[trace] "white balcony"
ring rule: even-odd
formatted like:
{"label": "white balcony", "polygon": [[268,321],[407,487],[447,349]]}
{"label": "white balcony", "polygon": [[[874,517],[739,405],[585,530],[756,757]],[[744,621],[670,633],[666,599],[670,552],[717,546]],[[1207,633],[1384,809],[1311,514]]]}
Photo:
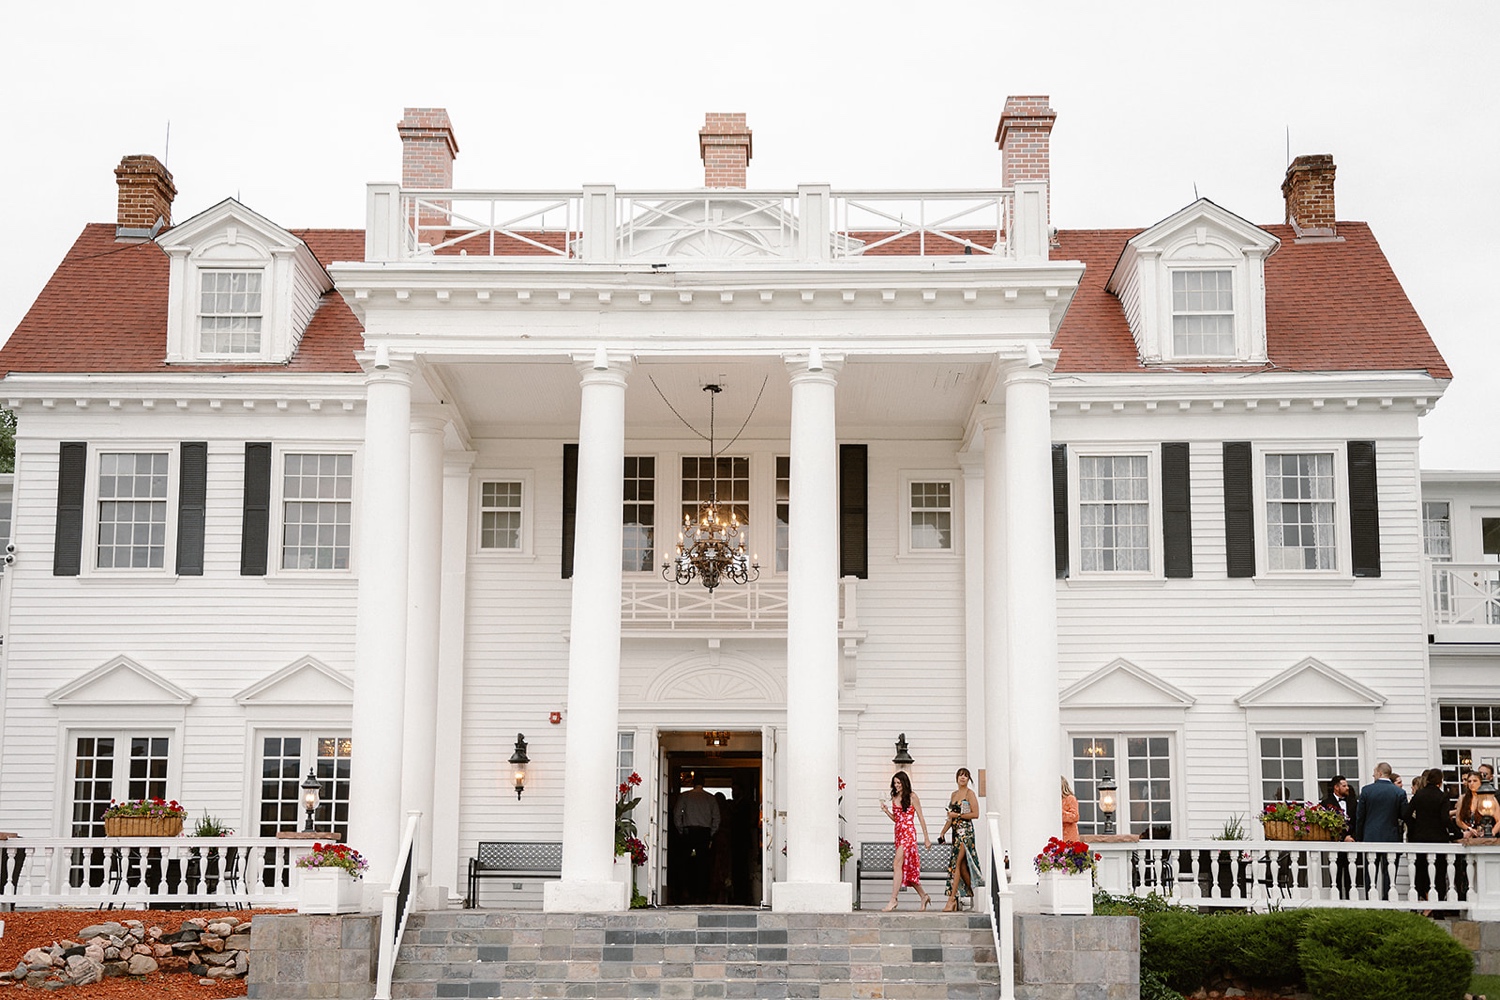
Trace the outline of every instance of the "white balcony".
{"label": "white balcony", "polygon": [[[626,578],[622,585],[622,627],[626,632],[739,631],[784,633],[787,626],[788,601],[785,577],[765,578],[742,586],[725,583],[710,591],[696,583],[681,585],[658,578]],[[840,581],[839,627],[844,633],[857,628],[856,577],[847,577]]]}
{"label": "white balcony", "polygon": [[691,261],[696,263],[765,261],[894,264],[913,258],[970,256],[974,263],[1046,260],[1049,237],[1045,183],[1018,184],[1014,189],[894,191],[834,190],[822,185],[804,185],[792,190],[617,191],[607,184],[571,191],[404,190],[389,184],[369,185],[366,261],[440,261],[449,267],[465,260],[568,264]]}
{"label": "white balcony", "polygon": [[1468,563],[1429,561],[1427,577],[1428,631],[1437,643],[1500,642],[1500,562]]}

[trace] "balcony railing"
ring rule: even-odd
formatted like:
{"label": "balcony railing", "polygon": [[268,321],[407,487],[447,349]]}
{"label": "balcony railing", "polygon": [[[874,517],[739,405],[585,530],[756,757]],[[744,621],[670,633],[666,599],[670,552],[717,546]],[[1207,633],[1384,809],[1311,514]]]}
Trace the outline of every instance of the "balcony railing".
{"label": "balcony railing", "polygon": [[1428,632],[1439,642],[1500,642],[1500,562],[1465,563],[1429,561],[1427,579]]}
{"label": "balcony railing", "polygon": [[1091,845],[1100,856],[1098,886],[1115,895],[1164,895],[1184,905],[1267,910],[1305,906],[1457,911],[1488,920],[1500,912],[1500,846],[1201,840],[1148,841]]}
{"label": "balcony railing", "polygon": [[0,842],[0,906],[29,907],[140,907],[187,903],[198,908],[237,905],[290,908],[296,905],[299,887],[295,861],[311,851],[311,841],[235,837],[215,838],[15,838]]}
{"label": "balcony railing", "polygon": [[[751,630],[784,630],[787,625],[788,601],[785,577],[766,578],[744,585],[722,584],[712,592],[696,584],[680,585],[657,578],[635,579],[627,577],[622,583],[622,626],[632,630],[655,629],[682,630],[716,625]],[[856,577],[847,577],[840,581],[839,627],[846,630],[857,628]]]}
{"label": "balcony railing", "polygon": [[1014,189],[836,192],[820,184],[779,191],[713,190],[624,192],[609,186],[591,186],[578,191],[403,190],[393,185],[370,185],[366,253],[367,261],[460,259],[604,263],[627,262],[780,260],[798,262],[847,262],[898,257],[969,257],[992,260],[1046,260],[1049,237],[1045,183],[1018,183]]}

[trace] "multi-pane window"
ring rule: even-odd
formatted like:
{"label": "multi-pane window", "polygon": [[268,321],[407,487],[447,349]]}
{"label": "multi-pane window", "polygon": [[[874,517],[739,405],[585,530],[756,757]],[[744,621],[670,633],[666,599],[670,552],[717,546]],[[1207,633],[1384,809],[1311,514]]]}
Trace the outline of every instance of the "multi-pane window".
{"label": "multi-pane window", "polygon": [[347,569],[349,565],[352,515],[353,457],[348,454],[289,454],[284,455],[282,569]]}
{"label": "multi-pane window", "polygon": [[1151,571],[1149,459],[1146,455],[1084,456],[1078,459],[1080,508],[1079,517],[1081,566],[1083,570],[1104,572],[1123,571]]}
{"label": "multi-pane window", "polygon": [[482,482],[480,494],[480,548],[496,550],[520,550],[522,546],[522,517],[523,483],[519,481]]}
{"label": "multi-pane window", "polygon": [[164,566],[168,510],[168,453],[101,453],[99,457],[97,567],[102,568],[160,568]]}
{"label": "multi-pane window", "polygon": [[200,353],[207,354],[252,355],[261,353],[262,321],[262,271],[211,270],[202,273],[199,317]]}
{"label": "multi-pane window", "polygon": [[635,748],[634,731],[620,731],[617,735],[617,785],[626,783],[630,774],[635,771]]}
{"label": "multi-pane window", "polygon": [[720,456],[715,459],[704,457],[683,457],[682,462],[682,517],[698,520],[701,510],[700,505],[716,497],[719,505],[719,516],[726,522],[736,517],[747,545],[749,541],[748,531],[750,507],[749,459],[745,457]]}
{"label": "multi-pane window", "polygon": [[1481,764],[1489,764],[1493,767],[1500,758],[1500,704],[1446,704],[1439,706],[1439,733],[1441,744],[1443,766],[1447,780],[1458,781],[1463,773],[1476,768]]}
{"label": "multi-pane window", "polygon": [[776,460],[775,501],[776,509],[775,568],[778,573],[786,572],[789,564],[789,527],[790,459],[786,456],[778,456]]}
{"label": "multi-pane window", "polygon": [[1308,735],[1260,736],[1261,790],[1262,805],[1277,802],[1320,802],[1329,794],[1333,776],[1344,776],[1357,786],[1361,776],[1358,738],[1351,735],[1316,734]]}
{"label": "multi-pane window", "polygon": [[[12,516],[13,488],[11,481],[0,482],[0,548],[11,542]],[[0,561],[0,573],[3,573],[5,565],[3,561]]]}
{"label": "multi-pane window", "polygon": [[648,456],[626,456],[624,462],[624,490],[622,568],[626,572],[650,571],[654,568],[655,524],[655,458]]}
{"label": "multi-pane window", "polygon": [[1106,775],[1117,784],[1116,799],[1115,832],[1137,834],[1148,839],[1169,839],[1172,834],[1171,738],[1165,735],[1098,734],[1072,737],[1072,787],[1079,804],[1080,817],[1079,828],[1082,836],[1102,834],[1106,827],[1104,815],[1098,810],[1099,788]]}
{"label": "multi-pane window", "polygon": [[909,484],[910,522],[910,547],[912,551],[951,551],[953,547],[953,510],[952,483],[947,481],[914,481]]}
{"label": "multi-pane window", "polygon": [[314,829],[321,832],[332,831],[347,836],[352,749],[351,737],[341,734],[263,736],[261,768],[259,836],[270,837],[280,832],[302,830],[306,823],[301,784],[310,769],[320,784],[320,802],[313,818]]}
{"label": "multi-pane window", "polygon": [[1232,287],[1233,273],[1229,270],[1177,270],[1172,273],[1173,318],[1173,353],[1179,357],[1232,357],[1235,353],[1234,313]]}
{"label": "multi-pane window", "polygon": [[71,835],[77,837],[104,836],[102,815],[112,799],[133,800],[148,798],[166,798],[170,740],[168,736],[132,735],[98,735],[76,737],[74,747]]}
{"label": "multi-pane window", "polygon": [[[1450,504],[1446,501],[1424,501],[1422,505],[1423,545],[1424,554],[1432,563],[1450,562],[1454,559]],[[1452,580],[1448,572],[1441,567],[1433,566],[1431,572],[1433,609],[1441,614],[1450,611],[1452,606]]]}
{"label": "multi-pane window", "polygon": [[1307,454],[1266,454],[1265,459],[1265,486],[1268,563],[1273,570],[1331,570],[1336,568],[1335,488],[1333,455],[1327,453]]}

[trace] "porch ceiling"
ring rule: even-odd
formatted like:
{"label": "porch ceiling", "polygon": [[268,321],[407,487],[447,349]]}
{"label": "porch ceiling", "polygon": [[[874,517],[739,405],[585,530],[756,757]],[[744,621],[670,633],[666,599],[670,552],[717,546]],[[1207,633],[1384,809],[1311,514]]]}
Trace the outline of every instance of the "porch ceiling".
{"label": "porch ceiling", "polygon": [[[708,431],[708,402],[700,388],[711,381],[726,386],[717,401],[716,438],[723,443],[734,437],[754,410],[744,435],[756,438],[785,437],[789,432],[791,392],[785,365],[776,358],[734,358],[674,359],[640,358],[630,372],[626,394],[626,418],[628,438],[674,438],[692,436],[672,413],[673,407],[702,434]],[[840,436],[959,438],[970,413],[989,388],[993,363],[981,358],[860,358],[849,359],[840,373],[836,393],[836,415]],[[569,362],[542,360],[432,362],[426,367],[435,393],[458,410],[472,438],[576,437],[580,411],[579,374]]]}

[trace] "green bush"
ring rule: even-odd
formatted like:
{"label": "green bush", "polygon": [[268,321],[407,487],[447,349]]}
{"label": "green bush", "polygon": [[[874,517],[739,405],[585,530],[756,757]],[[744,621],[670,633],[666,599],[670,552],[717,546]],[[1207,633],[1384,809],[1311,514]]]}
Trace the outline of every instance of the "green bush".
{"label": "green bush", "polygon": [[1473,972],[1473,960],[1467,950],[1438,926],[1413,912],[1325,910],[1311,914],[1306,921],[1298,953],[1309,991],[1319,1000],[1462,1000]]}
{"label": "green bush", "polygon": [[1145,915],[1141,918],[1141,960],[1143,969],[1148,968],[1179,993],[1191,993],[1203,984],[1221,963],[1222,954],[1214,947],[1219,936],[1210,925],[1218,923],[1213,919],[1188,910],[1169,910]]}
{"label": "green bush", "polygon": [[1236,914],[1232,919],[1244,929],[1225,950],[1226,964],[1231,975],[1286,984],[1303,983],[1303,975],[1298,956],[1299,943],[1312,912],[1306,908],[1262,914]]}
{"label": "green bush", "polygon": [[1146,896],[1113,896],[1104,889],[1096,889],[1094,893],[1094,914],[1104,916],[1135,916],[1139,917],[1149,914],[1181,909],[1167,897],[1159,895],[1153,892]]}

